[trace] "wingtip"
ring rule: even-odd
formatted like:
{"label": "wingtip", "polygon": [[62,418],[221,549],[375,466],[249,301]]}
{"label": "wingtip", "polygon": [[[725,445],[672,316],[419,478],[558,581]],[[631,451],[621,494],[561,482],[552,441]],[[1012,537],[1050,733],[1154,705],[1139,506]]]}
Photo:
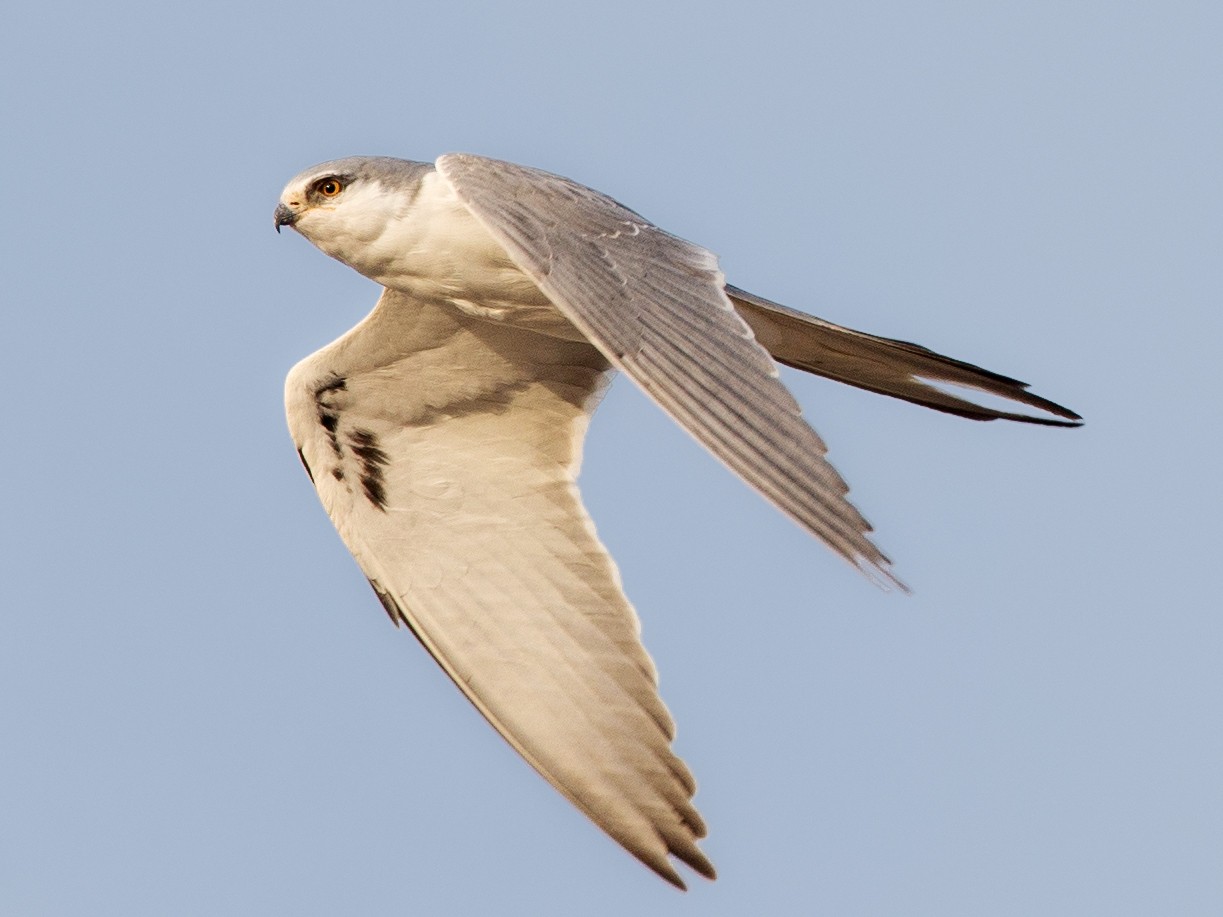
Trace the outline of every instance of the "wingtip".
{"label": "wingtip", "polygon": [[[689,851],[671,851],[671,854],[678,857],[698,874],[709,881],[715,881],[717,877],[716,869],[710,861],[699,851],[693,853]],[[659,876],[681,892],[688,892],[688,886],[668,858],[660,861],[647,861],[646,865]]]}
{"label": "wingtip", "polygon": [[689,889],[678,872],[669,862],[664,860],[662,863],[648,863],[649,867],[658,875],[681,892],[685,892]]}
{"label": "wingtip", "polygon": [[693,826],[685,819],[683,823],[657,827],[657,844],[652,842],[645,846],[626,846],[627,850],[641,862],[670,884],[682,891],[687,891],[687,886],[677,869],[677,861],[685,865],[704,878],[713,881],[717,876],[716,870],[711,861],[698,846],[697,841],[705,834],[703,826],[694,832],[690,830]]}
{"label": "wingtip", "polygon": [[913,590],[892,571],[890,562],[886,561],[880,563],[867,557],[859,556],[854,559],[854,564],[860,572],[864,575],[874,584],[885,592],[898,592],[904,595],[911,595]]}
{"label": "wingtip", "polygon": [[698,862],[686,861],[696,872],[704,878],[710,881],[716,881],[717,877],[717,873],[716,869],[708,859],[701,854]]}
{"label": "wingtip", "polygon": [[697,846],[694,839],[671,846],[670,853],[703,877],[711,881],[716,879],[716,871],[712,863]]}

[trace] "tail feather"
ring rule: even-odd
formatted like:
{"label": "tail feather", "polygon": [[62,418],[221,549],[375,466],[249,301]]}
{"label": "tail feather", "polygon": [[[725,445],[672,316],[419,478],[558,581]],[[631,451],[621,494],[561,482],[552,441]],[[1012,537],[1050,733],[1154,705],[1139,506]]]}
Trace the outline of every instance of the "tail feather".
{"label": "tail feather", "polygon": [[[727,285],[726,291],[737,311],[752,329],[759,343],[783,364],[864,389],[974,420],[1005,419],[1030,423],[1059,426],[1081,426],[1082,418],[1071,410],[1029,392],[1025,383],[940,354],[915,344],[866,334],[816,318]],[[958,396],[939,385],[976,391],[1003,398],[1048,413],[1055,417],[1038,416],[995,409]]]}

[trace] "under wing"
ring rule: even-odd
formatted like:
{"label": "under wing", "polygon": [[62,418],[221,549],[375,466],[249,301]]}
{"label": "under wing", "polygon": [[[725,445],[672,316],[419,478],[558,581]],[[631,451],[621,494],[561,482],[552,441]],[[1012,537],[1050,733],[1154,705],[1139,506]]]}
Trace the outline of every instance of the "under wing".
{"label": "under wing", "polygon": [[776,365],[729,300],[716,259],[709,251],[666,233],[608,197],[562,177],[526,167],[465,154],[449,154],[437,159],[437,168],[484,227],[504,246],[511,259],[537,283],[557,308],[609,359],[711,452],[787,514],[865,572],[886,583],[903,587],[890,571],[890,562],[869,539],[870,526],[846,497],[848,486],[825,458],[826,445],[801,416],[799,406],[778,378]]}
{"label": "under wing", "polygon": [[618,574],[582,505],[575,483],[587,420],[610,374],[607,362],[594,347],[489,323],[387,290],[370,316],[347,335],[295,366],[285,386],[290,430],[328,513],[394,621],[403,621],[482,714],[530,764],[619,843],[669,881],[684,886],[668,857],[672,854],[710,878],[715,871],[695,843],[706,831],[691,801],[696,785],[682,761],[671,752],[674,724],[658,695],[655,670],[639,639],[639,623],[620,586]]}

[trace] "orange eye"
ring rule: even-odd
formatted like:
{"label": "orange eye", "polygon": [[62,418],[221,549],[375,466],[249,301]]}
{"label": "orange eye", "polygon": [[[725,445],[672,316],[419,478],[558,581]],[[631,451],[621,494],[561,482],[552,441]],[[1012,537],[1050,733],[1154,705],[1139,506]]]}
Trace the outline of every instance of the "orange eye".
{"label": "orange eye", "polygon": [[336,197],[343,189],[343,183],[335,178],[326,178],[317,182],[314,190],[324,197]]}

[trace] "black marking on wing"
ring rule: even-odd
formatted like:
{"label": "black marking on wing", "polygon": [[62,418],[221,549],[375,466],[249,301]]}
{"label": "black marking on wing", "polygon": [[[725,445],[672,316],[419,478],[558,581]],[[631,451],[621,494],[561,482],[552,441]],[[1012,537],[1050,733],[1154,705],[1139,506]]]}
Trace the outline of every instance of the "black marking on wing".
{"label": "black marking on wing", "polygon": [[303,451],[299,448],[297,452],[302,465],[312,483],[314,482],[314,475],[304,455]]}
{"label": "black marking on wing", "polygon": [[347,380],[339,375],[315,387],[314,396],[318,422],[325,432],[337,462],[330,472],[335,481],[345,481],[346,473],[344,466],[345,446],[349,449],[359,464],[359,477],[364,495],[378,509],[385,511],[388,505],[384,468],[391,462],[386,452],[382,450],[375,434],[367,429],[358,429],[341,436],[341,409],[336,398],[327,396],[347,391]]}
{"label": "black marking on wing", "polygon": [[339,420],[339,413],[337,409],[328,405],[324,401],[324,396],[332,392],[346,391],[346,381],[342,376],[336,378],[318,387],[315,391],[316,411],[319,422],[326,432],[332,449],[337,458],[342,457],[342,450],[338,437],[337,431]]}
{"label": "black marking on wing", "polygon": [[316,390],[316,397],[329,392],[336,391],[346,391],[346,378],[337,375],[333,380],[322,385]]}
{"label": "black marking on wing", "polygon": [[366,578],[394,626],[404,625],[428,652],[433,656],[433,651],[422,638],[418,630],[402,610],[394,597],[380,586],[377,581],[371,578]]}
{"label": "black marking on wing", "polygon": [[380,447],[377,438],[371,431],[358,429],[353,431],[349,438],[350,448],[361,464],[361,484],[366,497],[378,508],[385,511],[387,504],[384,469],[391,459]]}
{"label": "black marking on wing", "polygon": [[369,583],[376,595],[379,601],[393,624],[397,627],[406,619],[401,613],[393,597],[383,589],[381,587],[378,582],[372,579],[368,579]]}

